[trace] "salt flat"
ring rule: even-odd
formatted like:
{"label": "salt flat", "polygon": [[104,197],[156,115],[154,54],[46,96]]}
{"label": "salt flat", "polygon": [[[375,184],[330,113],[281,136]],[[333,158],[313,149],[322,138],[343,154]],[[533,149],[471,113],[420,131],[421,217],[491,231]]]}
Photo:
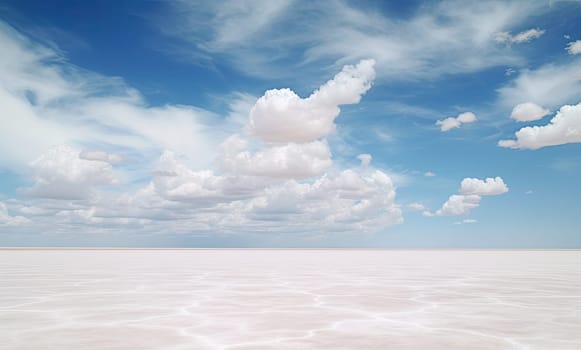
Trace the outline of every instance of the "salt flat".
{"label": "salt flat", "polygon": [[451,250],[436,251],[364,250],[2,250],[0,256],[0,349],[581,349],[581,251],[487,251]]}

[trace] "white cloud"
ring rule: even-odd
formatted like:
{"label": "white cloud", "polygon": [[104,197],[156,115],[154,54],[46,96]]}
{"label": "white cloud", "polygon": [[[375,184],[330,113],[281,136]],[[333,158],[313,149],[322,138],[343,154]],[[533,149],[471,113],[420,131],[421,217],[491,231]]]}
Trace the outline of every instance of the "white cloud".
{"label": "white cloud", "polygon": [[426,211],[427,209],[423,204],[416,202],[408,204],[408,208],[409,208],[414,211]]}
{"label": "white cloud", "polygon": [[80,149],[91,149],[87,156],[94,156],[105,149],[114,153],[120,151],[147,157],[166,149],[188,154],[200,164],[209,164],[213,157],[197,150],[212,148],[217,138],[214,129],[207,129],[216,119],[212,113],[190,106],[173,106],[149,107],[137,91],[129,87],[119,78],[102,76],[70,65],[60,51],[33,42],[0,21],[0,46],[5,51],[0,59],[0,125],[0,168],[20,173],[25,172],[29,163],[53,145],[68,144]]}
{"label": "white cloud", "polygon": [[527,102],[518,105],[514,107],[511,113],[511,118],[518,121],[523,122],[533,121],[542,119],[545,116],[551,113],[548,109],[543,108],[531,102]]}
{"label": "white cloud", "polygon": [[502,194],[508,192],[508,188],[501,177],[496,177],[494,178],[486,178],[485,180],[481,180],[476,178],[466,178],[462,180],[460,189],[459,193],[463,195],[478,195],[482,196],[497,195]]}
{"label": "white cloud", "polygon": [[144,209],[149,218],[157,219],[154,213],[164,220],[170,217],[195,223],[209,229],[232,232],[248,229],[258,232],[309,230],[311,232],[353,230],[370,231],[402,222],[401,210],[395,202],[395,189],[389,176],[385,172],[367,167],[360,167],[339,172],[330,172],[306,182],[241,175],[217,175],[209,171],[195,171],[190,169],[174,153],[166,152],[161,156],[154,181],[133,195],[124,197],[120,203],[121,211],[129,211],[133,217],[139,217]]}
{"label": "white cloud", "polygon": [[478,207],[480,203],[481,197],[477,195],[451,195],[447,201],[443,204],[442,208],[436,211],[435,214],[437,216],[454,216],[465,215],[469,213],[471,209]]}
{"label": "white cloud", "polygon": [[564,105],[560,109],[547,125],[527,127],[522,128],[515,133],[516,140],[502,140],[497,143],[501,147],[520,149],[537,149],[550,146],[581,142],[581,103],[574,105]]}
{"label": "white cloud", "polygon": [[450,130],[454,128],[459,128],[462,124],[475,122],[477,119],[475,114],[471,112],[460,113],[457,117],[449,117],[445,119],[436,121],[436,125],[440,126],[441,131],[445,132]]}
{"label": "white cloud", "polygon": [[[401,210],[395,202],[395,187],[389,174],[370,166],[371,156],[364,154],[359,157],[362,165],[349,170],[333,167],[331,150],[325,137],[334,131],[340,105],[357,103],[370,87],[375,75],[373,60],[364,60],[353,66],[345,66],[342,71],[304,100],[288,90],[290,99],[269,99],[267,94],[255,104],[248,116],[247,111],[255,100],[252,96],[239,94],[233,98],[225,126],[213,127],[224,120],[207,111],[191,106],[172,106],[150,107],[139,92],[125,85],[120,79],[101,76],[67,64],[61,53],[30,41],[8,27],[0,26],[0,46],[9,48],[9,54],[0,56],[0,105],[4,109],[0,116],[0,167],[31,175],[33,183],[19,192],[30,196],[18,203],[17,212],[33,216],[35,225],[54,228],[53,233],[90,232],[122,232],[175,233],[308,232],[371,231],[402,222]],[[230,135],[245,124],[256,139]],[[150,182],[136,191],[130,188],[150,175]],[[5,210],[2,221],[22,221],[21,217],[9,216]],[[132,160],[131,166],[113,167],[126,157]],[[122,183],[128,171],[133,171],[134,183]],[[225,32],[222,41],[227,46],[235,38]],[[218,171],[209,166],[213,160],[221,166]],[[160,153],[159,160],[154,170],[152,164]],[[244,114],[251,120],[242,121]]]}
{"label": "white cloud", "polygon": [[30,220],[22,216],[13,216],[9,215],[8,209],[6,205],[2,202],[0,202],[0,225],[16,226],[30,222]]}
{"label": "white cloud", "polygon": [[576,60],[569,63],[563,64],[548,64],[534,70],[522,70],[518,76],[506,85],[498,89],[500,105],[508,109],[520,104],[531,101],[541,106],[554,110],[564,104],[576,103],[581,95],[581,60]]}
{"label": "white cloud", "polygon": [[467,224],[471,224],[479,222],[478,221],[474,219],[464,219],[464,220],[456,222],[453,223],[456,225]]}
{"label": "white cloud", "polygon": [[434,172],[428,171],[424,173],[424,176],[427,177],[434,177],[437,175]]}
{"label": "white cloud", "polygon": [[530,29],[519,33],[515,35],[510,34],[510,32],[499,32],[495,34],[494,38],[496,42],[514,44],[526,43],[538,38],[543,35],[545,31],[537,28],[535,29]]}
{"label": "white cloud", "polygon": [[298,179],[311,177],[320,174],[332,165],[331,152],[326,140],[298,144],[294,143],[290,143],[280,146],[273,146],[257,151],[253,153],[248,150],[248,143],[237,135],[233,135],[224,142],[221,147],[223,153],[220,160],[222,169],[228,173],[248,175],[276,177],[277,178],[291,178]]}
{"label": "white cloud", "polygon": [[84,199],[90,196],[95,186],[108,185],[116,183],[111,165],[107,162],[86,160],[79,157],[80,152],[73,149],[65,145],[61,145],[50,149],[44,154],[30,164],[33,172],[34,182],[33,187],[25,190],[26,193],[32,196],[38,197],[60,199]]}
{"label": "white cloud", "polygon": [[574,55],[581,54],[581,40],[577,40],[573,42],[569,42],[566,48],[569,54]]}
{"label": "white cloud", "polygon": [[[406,79],[433,77],[450,74],[473,72],[491,67],[522,64],[524,60],[516,51],[494,42],[494,34],[523,24],[531,16],[547,9],[541,3],[528,1],[494,2],[448,0],[418,6],[412,16],[404,17],[382,13],[371,8],[359,8],[342,1],[329,1],[312,3],[307,6],[294,6],[289,2],[279,2],[263,10],[260,2],[250,2],[240,6],[239,1],[222,1],[219,5],[185,1],[171,2],[172,14],[157,22],[166,34],[183,39],[188,45],[185,51],[181,46],[178,54],[208,61],[221,58],[245,73],[267,77],[295,76],[297,69],[289,69],[289,60],[305,71],[306,64],[314,61],[341,65],[368,57],[374,57],[378,64],[378,74],[383,77]],[[515,35],[514,41],[526,41],[538,34],[535,30]],[[248,28],[240,23],[252,23]],[[255,18],[261,12],[265,17]],[[199,23],[211,23],[201,27]]]}
{"label": "white cloud", "polygon": [[368,167],[372,159],[372,156],[369,154],[361,154],[356,157],[360,160],[361,163],[359,164],[363,167]]}
{"label": "white cloud", "polygon": [[277,89],[269,90],[259,99],[251,110],[248,131],[252,134],[267,142],[308,142],[335,132],[334,120],[340,113],[339,105],[359,103],[362,95],[370,88],[375,75],[373,60],[363,60],[354,66],[348,65],[331,80],[324,84],[307,98],[301,98],[290,89]]}
{"label": "white cloud", "polygon": [[486,178],[484,181],[476,178],[466,178],[462,180],[459,193],[450,196],[440,209],[433,213],[426,210],[422,214],[429,217],[434,216],[456,216],[469,214],[471,210],[479,206],[482,196],[490,196],[499,195],[508,192],[508,188],[501,177],[494,178]]}

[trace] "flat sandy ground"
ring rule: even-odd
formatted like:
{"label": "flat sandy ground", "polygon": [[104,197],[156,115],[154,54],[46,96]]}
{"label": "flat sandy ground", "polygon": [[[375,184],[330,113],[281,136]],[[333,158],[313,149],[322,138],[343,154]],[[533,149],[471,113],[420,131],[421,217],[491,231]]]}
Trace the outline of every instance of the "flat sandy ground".
{"label": "flat sandy ground", "polygon": [[441,251],[359,250],[0,250],[0,349],[133,349],[492,349],[581,349],[581,251],[491,251],[447,250]]}

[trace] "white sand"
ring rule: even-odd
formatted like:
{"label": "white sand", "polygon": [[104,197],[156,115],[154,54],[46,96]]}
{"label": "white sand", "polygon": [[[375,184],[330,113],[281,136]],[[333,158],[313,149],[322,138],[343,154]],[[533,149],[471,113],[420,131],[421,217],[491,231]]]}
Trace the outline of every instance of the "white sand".
{"label": "white sand", "polygon": [[5,251],[0,251],[0,349],[326,349],[581,349],[581,251],[377,251],[354,250],[147,250],[103,251],[88,250],[46,251]]}

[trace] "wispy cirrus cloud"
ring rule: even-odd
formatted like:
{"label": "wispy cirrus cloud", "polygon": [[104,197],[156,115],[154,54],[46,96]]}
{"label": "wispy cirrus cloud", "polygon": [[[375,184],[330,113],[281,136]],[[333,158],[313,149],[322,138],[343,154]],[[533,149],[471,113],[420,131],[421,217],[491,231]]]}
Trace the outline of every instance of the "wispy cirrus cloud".
{"label": "wispy cirrus cloud", "polygon": [[[378,76],[401,79],[436,77],[449,74],[474,72],[501,65],[520,65],[524,58],[508,47],[497,44],[498,34],[519,25],[532,15],[543,10],[543,2],[517,1],[507,2],[447,1],[421,6],[408,18],[398,18],[370,8],[356,8],[343,1],[332,1],[298,5],[291,1],[275,1],[266,5],[259,1],[225,1],[218,4],[187,1],[178,1],[170,4],[173,21],[161,20],[157,23],[164,32],[189,44],[181,53],[188,52],[191,57],[205,55],[211,61],[223,59],[245,73],[260,76],[290,76],[289,67],[303,66],[310,62],[321,62],[331,65],[340,65],[370,57],[376,59]],[[542,34],[542,30],[533,29],[513,36],[506,34],[513,42],[526,42]]]}

